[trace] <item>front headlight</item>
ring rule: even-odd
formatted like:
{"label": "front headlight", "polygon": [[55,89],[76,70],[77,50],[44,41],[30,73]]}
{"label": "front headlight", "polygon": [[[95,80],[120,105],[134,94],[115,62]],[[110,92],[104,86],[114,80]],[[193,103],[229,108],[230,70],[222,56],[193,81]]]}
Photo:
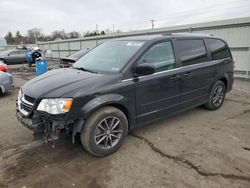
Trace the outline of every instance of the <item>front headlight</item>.
{"label": "front headlight", "polygon": [[22,92],[20,87],[18,95],[18,99],[20,100],[22,96]]}
{"label": "front headlight", "polygon": [[73,100],[74,99],[68,98],[55,98],[53,99],[42,99],[42,100],[38,106],[37,110],[46,112],[50,114],[62,114],[68,112],[70,110]]}

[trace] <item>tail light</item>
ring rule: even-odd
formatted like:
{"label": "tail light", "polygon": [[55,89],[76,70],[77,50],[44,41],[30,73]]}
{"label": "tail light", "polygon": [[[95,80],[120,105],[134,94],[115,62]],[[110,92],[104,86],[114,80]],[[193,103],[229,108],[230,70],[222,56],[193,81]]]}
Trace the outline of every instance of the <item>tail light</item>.
{"label": "tail light", "polygon": [[0,71],[7,72],[8,72],[8,68],[4,66],[0,66]]}
{"label": "tail light", "polygon": [[235,62],[236,61],[232,60],[233,72],[235,71]]}
{"label": "tail light", "polygon": [[0,71],[7,72],[8,72],[8,69],[6,64],[1,62],[0,63]]}

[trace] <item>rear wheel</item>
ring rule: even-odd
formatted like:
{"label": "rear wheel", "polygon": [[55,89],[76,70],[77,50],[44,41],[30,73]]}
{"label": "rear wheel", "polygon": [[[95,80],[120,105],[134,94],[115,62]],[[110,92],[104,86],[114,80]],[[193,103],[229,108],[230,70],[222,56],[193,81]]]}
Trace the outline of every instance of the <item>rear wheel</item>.
{"label": "rear wheel", "polygon": [[112,107],[105,107],[98,110],[91,115],[84,124],[81,133],[81,139],[82,143],[86,150],[92,154],[92,155],[100,157],[101,156],[105,156],[113,153],[119,149],[123,142],[127,134],[128,130],[128,124],[127,119],[123,112],[116,108]]}
{"label": "rear wheel", "polygon": [[212,88],[212,89],[209,96],[208,103],[206,104],[205,105],[206,108],[210,110],[215,110],[219,109],[222,105],[224,101],[226,93],[226,88],[224,82],[223,82],[219,80],[219,81],[216,82]]}

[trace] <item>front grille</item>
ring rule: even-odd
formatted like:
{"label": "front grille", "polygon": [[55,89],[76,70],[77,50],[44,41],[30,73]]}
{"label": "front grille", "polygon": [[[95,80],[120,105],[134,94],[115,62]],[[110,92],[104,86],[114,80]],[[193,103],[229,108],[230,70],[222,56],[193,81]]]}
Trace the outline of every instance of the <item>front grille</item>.
{"label": "front grille", "polygon": [[30,115],[32,113],[33,107],[35,100],[34,98],[28,96],[23,94],[22,92],[21,94],[18,98],[18,108],[21,113],[26,116]]}
{"label": "front grille", "polygon": [[29,96],[25,95],[24,96],[25,100],[33,104],[35,101],[35,99]]}
{"label": "front grille", "polygon": [[32,109],[32,106],[29,105],[24,103],[25,102],[21,102],[21,109],[27,112],[27,113],[31,113]]}

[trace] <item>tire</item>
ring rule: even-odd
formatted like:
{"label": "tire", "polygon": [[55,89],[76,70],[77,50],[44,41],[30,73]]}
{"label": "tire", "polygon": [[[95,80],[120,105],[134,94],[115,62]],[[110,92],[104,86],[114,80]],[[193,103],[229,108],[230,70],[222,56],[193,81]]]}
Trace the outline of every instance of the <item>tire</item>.
{"label": "tire", "polygon": [[4,59],[0,59],[0,63],[2,63],[6,64],[6,61]]}
{"label": "tire", "polygon": [[0,96],[4,95],[3,94],[1,87],[0,90]]}
{"label": "tire", "polygon": [[219,109],[222,105],[224,101],[226,93],[226,88],[224,82],[223,82],[219,80],[213,85],[213,86],[210,92],[208,99],[208,103],[206,105],[205,103],[205,108],[209,109],[210,110],[215,110]]}
{"label": "tire", "polygon": [[32,67],[32,62],[28,62],[28,67]]}
{"label": "tire", "polygon": [[121,146],[123,142],[126,137],[128,130],[128,122],[126,117],[123,112],[116,108],[107,106],[109,107],[104,107],[98,110],[91,115],[86,121],[83,126],[81,133],[81,140],[82,144],[87,151],[93,155],[97,157],[101,157],[112,154],[118,150]]}

